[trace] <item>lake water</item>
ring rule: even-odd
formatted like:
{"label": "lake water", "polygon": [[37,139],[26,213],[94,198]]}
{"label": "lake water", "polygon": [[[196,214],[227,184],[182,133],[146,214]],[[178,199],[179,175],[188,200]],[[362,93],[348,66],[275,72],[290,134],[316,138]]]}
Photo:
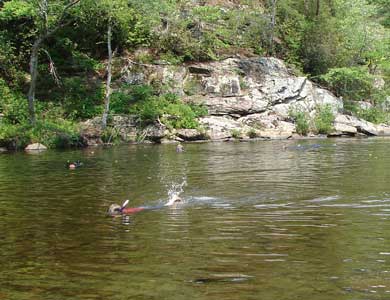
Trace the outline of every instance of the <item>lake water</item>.
{"label": "lake water", "polygon": [[[310,299],[323,300],[390,299],[390,139],[343,139],[185,144],[185,153],[175,153],[175,145],[137,145],[69,151],[48,151],[37,155],[22,153],[0,155],[0,299],[14,300],[109,299],[201,299],[259,299],[272,300]],[[164,204],[173,193],[179,193],[185,202],[180,207],[141,212],[127,217],[111,218],[106,216],[106,209],[112,203],[121,203],[126,199],[131,199],[129,206]],[[67,159],[84,161],[84,167],[74,170],[65,169]]]}

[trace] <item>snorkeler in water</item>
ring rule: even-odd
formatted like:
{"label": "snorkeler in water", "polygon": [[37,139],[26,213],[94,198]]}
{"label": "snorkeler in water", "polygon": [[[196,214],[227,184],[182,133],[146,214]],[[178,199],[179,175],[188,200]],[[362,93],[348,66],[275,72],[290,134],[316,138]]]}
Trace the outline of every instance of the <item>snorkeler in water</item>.
{"label": "snorkeler in water", "polygon": [[182,200],[179,196],[175,195],[165,204],[157,206],[146,206],[134,207],[126,208],[126,207],[130,200],[126,200],[121,206],[117,204],[111,204],[107,212],[109,216],[118,216],[131,214],[139,212],[146,210],[154,210],[163,208],[167,206],[174,206],[177,204],[182,202]]}
{"label": "snorkeler in water", "polygon": [[70,169],[75,169],[80,167],[84,164],[82,162],[78,160],[73,162],[71,162],[68,160],[66,164],[66,167]]}

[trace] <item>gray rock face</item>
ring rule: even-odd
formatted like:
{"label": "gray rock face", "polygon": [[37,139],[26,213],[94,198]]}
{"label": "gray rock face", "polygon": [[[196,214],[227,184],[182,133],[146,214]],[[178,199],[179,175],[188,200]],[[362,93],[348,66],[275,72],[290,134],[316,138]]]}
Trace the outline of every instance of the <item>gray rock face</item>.
{"label": "gray rock face", "polygon": [[280,60],[276,58],[270,57],[268,58],[262,57],[258,58],[241,60],[238,63],[241,70],[246,74],[253,77],[260,76],[262,74],[274,76],[283,76],[289,73],[284,63]]}
{"label": "gray rock face", "polygon": [[186,84],[198,87],[196,95],[187,95],[187,101],[202,103],[208,107],[210,115],[219,115],[243,116],[268,111],[273,111],[286,119],[291,110],[306,110],[310,115],[314,115],[317,107],[329,104],[336,113],[342,108],[342,101],[327,91],[316,86],[304,77],[298,77],[291,75],[281,60],[273,58],[242,59],[228,59],[221,62],[203,63],[196,64],[197,68],[208,70],[207,75],[190,74],[185,78]]}
{"label": "gray rock face", "polygon": [[[274,58],[229,58],[219,62],[196,63],[180,66],[174,66],[167,64],[139,64],[129,60],[122,70],[122,76],[115,86],[121,86],[121,83],[159,85],[163,91],[177,93],[185,102],[201,104],[207,107],[209,115],[198,120],[202,128],[201,132],[191,129],[169,130],[162,124],[157,124],[148,127],[138,134],[143,139],[147,139],[159,142],[169,140],[195,140],[207,138],[214,140],[224,140],[236,137],[288,138],[296,134],[296,126],[290,116],[292,112],[302,111],[310,120],[314,118],[319,108],[328,105],[337,117],[334,123],[335,135],[350,135],[363,134],[367,135],[390,134],[390,128],[383,125],[375,125],[357,118],[340,114],[343,107],[343,102],[328,91],[317,86],[305,77],[293,75],[281,60]],[[137,135],[135,120],[126,120],[118,117],[113,119],[121,129],[120,133],[122,140],[135,140]],[[99,130],[95,128],[86,126],[89,140],[98,144]]]}
{"label": "gray rock face", "polygon": [[29,145],[24,149],[27,151],[42,151],[47,150],[47,147],[42,144],[38,143],[34,143]]}

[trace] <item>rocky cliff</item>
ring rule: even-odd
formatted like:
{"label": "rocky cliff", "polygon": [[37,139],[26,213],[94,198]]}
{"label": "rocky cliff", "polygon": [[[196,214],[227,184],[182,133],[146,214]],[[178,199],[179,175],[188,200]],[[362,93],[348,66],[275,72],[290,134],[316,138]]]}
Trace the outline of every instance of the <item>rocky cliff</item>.
{"label": "rocky cliff", "polygon": [[[168,91],[178,94],[183,101],[206,105],[209,114],[199,119],[201,130],[169,130],[162,124],[157,124],[144,129],[141,134],[145,138],[156,141],[175,140],[197,140],[201,139],[224,140],[232,138],[244,138],[285,139],[296,135],[296,125],[291,116],[293,112],[303,112],[310,122],[321,107],[328,105],[335,115],[334,130],[331,135],[386,135],[390,133],[389,127],[382,125],[377,125],[343,114],[343,102],[328,91],[316,85],[305,77],[294,75],[281,60],[274,58],[230,58],[218,62],[196,63],[180,66],[175,66],[164,64],[138,64],[129,60],[122,69],[120,79],[115,83],[119,89],[122,84],[160,84]],[[129,136],[135,138],[136,134],[135,124],[123,117],[117,117],[114,121],[114,125],[121,127],[119,131],[123,139],[129,140]],[[84,124],[86,134],[93,136],[91,129],[93,122]]]}

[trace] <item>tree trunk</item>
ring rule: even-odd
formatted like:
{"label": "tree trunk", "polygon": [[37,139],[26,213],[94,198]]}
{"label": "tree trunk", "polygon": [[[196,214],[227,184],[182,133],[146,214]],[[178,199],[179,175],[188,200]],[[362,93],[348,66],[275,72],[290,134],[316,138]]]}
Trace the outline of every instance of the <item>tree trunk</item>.
{"label": "tree trunk", "polygon": [[39,11],[41,15],[42,20],[44,23],[45,30],[40,32],[38,37],[35,41],[33,45],[31,50],[30,63],[30,83],[29,90],[27,95],[28,103],[28,107],[30,122],[33,126],[36,124],[35,107],[35,98],[36,84],[38,72],[38,64],[39,52],[41,45],[45,39],[52,35],[60,28],[66,25],[63,21],[67,15],[67,11],[72,7],[77,4],[80,0],[74,0],[65,6],[62,12],[56,25],[49,28],[47,23],[48,21],[48,5],[47,1],[42,1],[38,3],[40,8]]}
{"label": "tree trunk", "polygon": [[104,110],[102,117],[102,128],[105,129],[107,125],[107,119],[109,111],[110,101],[111,89],[112,67],[112,61],[113,55],[111,46],[112,30],[111,20],[109,20],[107,32],[107,38],[108,58],[107,73],[105,97]]}
{"label": "tree trunk", "polygon": [[318,17],[320,13],[320,0],[317,0],[316,3],[316,16]]}
{"label": "tree trunk", "polygon": [[269,51],[270,55],[273,55],[273,45],[274,33],[276,22],[276,4],[277,0],[271,0],[272,2],[272,7],[270,24],[270,28],[269,45]]}
{"label": "tree trunk", "polygon": [[306,17],[308,17],[309,13],[309,7],[308,0],[304,0],[304,12]]}
{"label": "tree trunk", "polygon": [[38,61],[39,49],[41,44],[43,40],[40,36],[34,43],[32,47],[30,59],[30,76],[31,76],[29,89],[28,94],[28,108],[30,121],[31,125],[35,125],[36,121],[35,112],[34,101],[35,103],[35,95],[36,85],[38,70]]}

